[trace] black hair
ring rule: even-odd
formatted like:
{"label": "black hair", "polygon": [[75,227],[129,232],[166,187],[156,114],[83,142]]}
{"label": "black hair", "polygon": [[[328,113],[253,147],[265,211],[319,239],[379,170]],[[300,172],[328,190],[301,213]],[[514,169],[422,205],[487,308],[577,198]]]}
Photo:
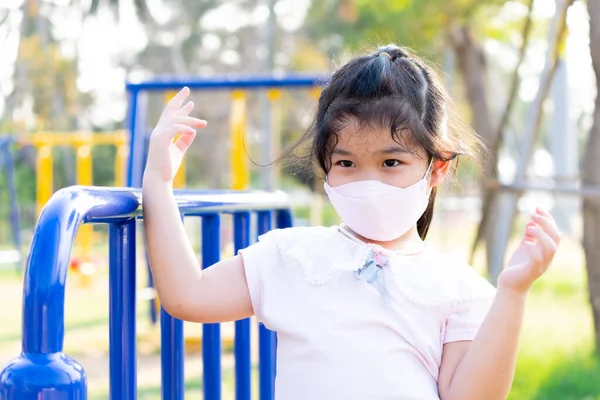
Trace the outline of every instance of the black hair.
{"label": "black hair", "polygon": [[[320,94],[316,115],[312,125],[293,148],[309,143],[309,157],[314,160],[326,176],[331,167],[331,154],[337,143],[338,134],[351,121],[355,121],[362,127],[389,127],[393,139],[400,144],[413,144],[405,147],[409,150],[417,145],[427,152],[429,160],[457,161],[460,154],[474,154],[481,143],[470,129],[453,130],[448,117],[447,96],[433,68],[404,48],[388,44],[371,54],[354,58],[337,70]],[[427,209],[417,222],[417,228],[420,238],[425,239],[432,219],[437,191],[435,186],[431,192]],[[367,128],[360,132],[368,132]]]}

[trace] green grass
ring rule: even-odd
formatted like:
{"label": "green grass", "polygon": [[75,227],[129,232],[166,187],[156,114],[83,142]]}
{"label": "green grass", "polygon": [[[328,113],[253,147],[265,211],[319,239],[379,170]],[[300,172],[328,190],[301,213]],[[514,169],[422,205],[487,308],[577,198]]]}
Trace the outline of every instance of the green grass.
{"label": "green grass", "polygon": [[556,400],[600,400],[600,363],[597,358],[589,354],[562,354],[550,355],[545,361],[535,356],[522,355],[519,359],[519,368],[517,372],[517,378],[515,382],[509,399]]}
{"label": "green grass", "polygon": [[538,400],[600,400],[600,361],[593,351],[590,311],[584,297],[580,294],[568,296],[563,293],[556,296],[542,288],[538,288],[531,296],[522,337],[515,379],[509,399],[519,400],[523,399]]}
{"label": "green grass", "polygon": [[600,358],[594,354],[591,309],[588,301],[586,279],[582,255],[575,242],[564,241],[552,267],[533,287],[529,300],[522,336],[515,379],[509,400],[600,400]]}

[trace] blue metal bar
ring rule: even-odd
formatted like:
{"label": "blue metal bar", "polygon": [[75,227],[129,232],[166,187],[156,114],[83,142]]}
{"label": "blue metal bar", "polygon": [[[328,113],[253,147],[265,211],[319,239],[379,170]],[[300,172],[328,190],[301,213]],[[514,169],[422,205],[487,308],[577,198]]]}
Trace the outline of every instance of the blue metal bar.
{"label": "blue metal bar", "polygon": [[169,399],[184,400],[184,345],[183,322],[171,316],[161,307],[160,317],[161,333],[161,367],[162,383],[161,387],[162,393],[162,399]]}
{"label": "blue metal bar", "polygon": [[160,317],[161,325],[161,359],[162,389],[162,399],[170,399],[183,400],[185,395],[184,366],[184,330],[183,321],[175,318],[168,314],[161,305]]}
{"label": "blue metal bar", "polygon": [[130,98],[127,119],[127,126],[130,135],[129,138],[130,147],[127,172],[127,178],[126,182],[129,187],[133,187],[134,160],[136,160],[135,156],[139,151],[139,139],[136,130],[137,126],[138,104],[139,91],[135,88],[128,89]]}
{"label": "blue metal bar", "polygon": [[109,343],[110,365],[110,399],[134,400],[137,398],[136,371],[136,268],[135,261],[136,219],[131,219],[122,224],[111,224],[109,232],[110,250],[110,256],[109,275],[110,279],[109,292]]}
{"label": "blue metal bar", "polygon": [[34,231],[24,283],[23,326],[23,350],[28,353],[54,353],[62,351],[64,336],[64,304],[65,284],[72,244],[78,227],[82,222],[97,218],[101,219],[123,215],[134,215],[139,206],[137,198],[130,192],[120,192],[107,189],[88,190],[75,187],[60,190],[54,194],[43,210]]}
{"label": "blue metal bar", "polygon": [[[250,319],[246,318],[235,322],[235,329],[234,352],[235,354],[236,400],[251,400],[251,344]],[[246,248],[250,243],[250,230],[251,214],[248,212],[238,212],[234,214],[234,243],[235,253],[242,249]]]}
{"label": "blue metal bar", "polygon": [[209,78],[191,78],[166,77],[163,79],[158,78],[154,80],[137,83],[128,82],[125,87],[129,90],[148,91],[177,90],[186,86],[192,89],[249,89],[272,88],[299,88],[325,85],[329,81],[330,77],[319,75],[298,74],[283,77],[263,76],[265,77],[247,76],[240,76],[236,77],[230,76],[225,76]]}
{"label": "blue metal bar", "polygon": [[280,210],[276,210],[276,225],[279,229],[291,227],[293,224],[293,219],[291,210],[287,209],[278,209]]}
{"label": "blue metal bar", "polygon": [[146,159],[147,141],[148,136],[145,124],[147,120],[148,97],[146,92],[140,92],[135,90],[131,93],[135,93],[135,103],[133,103],[133,94],[132,95],[132,104],[130,108],[129,124],[130,138],[129,146],[130,146],[128,165],[128,186],[137,188],[141,187],[145,163]]}
{"label": "blue metal bar", "polygon": [[45,206],[35,227],[25,273],[23,295],[22,351],[20,356],[7,365],[0,375],[0,400],[24,400],[45,398],[51,393],[52,398],[80,400],[86,399],[87,389],[87,381],[85,371],[76,361],[63,354],[64,328],[65,285],[69,259],[76,231],[81,223],[95,219],[110,219],[117,224],[123,215],[135,216],[140,203],[133,193],[120,191],[76,188],[68,188],[57,191]]}
{"label": "blue metal bar", "polygon": [[[203,378],[204,400],[221,400],[221,345],[220,324],[203,324],[203,331],[202,349],[203,361]],[[212,214],[202,217],[202,268],[208,268],[220,260],[220,216],[217,214]]]}
{"label": "blue metal bar", "polygon": [[251,191],[247,192],[223,190],[219,191],[189,191],[174,191],[175,195],[180,211],[184,215],[198,215],[225,212],[229,213],[237,211],[266,211],[276,209],[284,209],[289,207],[289,199],[288,195],[282,192],[271,192]]}
{"label": "blue metal bar", "polygon": [[[248,191],[214,190],[176,190],[174,194],[179,209],[182,215],[187,216],[211,215],[217,213],[232,213],[238,211],[265,211],[289,208],[289,197],[282,192]],[[77,186],[59,190],[54,196],[68,203],[63,205],[68,207],[70,201],[77,201],[77,210],[84,205],[91,207],[81,217],[84,222],[109,223],[138,216],[141,216],[141,189],[131,188],[81,187]]]}
{"label": "blue metal bar", "polygon": [[[275,332],[268,330],[263,324],[259,324],[259,386],[260,390],[259,397],[260,400],[274,400],[275,387],[274,387],[276,371],[276,337]],[[272,211],[262,211],[257,213],[257,227],[258,235],[264,234],[271,229],[272,223]]]}
{"label": "blue metal bar", "polygon": [[[238,211],[264,211],[284,209],[289,207],[289,197],[282,192],[246,191],[214,190],[179,190],[174,192],[179,211],[185,216],[211,215],[217,213],[232,213]],[[86,210],[84,214],[78,215],[84,222],[105,223],[112,223],[116,221],[141,216],[141,189],[130,188],[81,187],[76,186],[59,190],[54,196],[55,203],[66,202],[58,207],[70,207],[72,201],[77,203],[76,209]],[[45,207],[48,209],[58,206],[54,203],[53,207]],[[69,229],[75,228],[69,225]],[[84,207],[90,206],[89,210]]]}

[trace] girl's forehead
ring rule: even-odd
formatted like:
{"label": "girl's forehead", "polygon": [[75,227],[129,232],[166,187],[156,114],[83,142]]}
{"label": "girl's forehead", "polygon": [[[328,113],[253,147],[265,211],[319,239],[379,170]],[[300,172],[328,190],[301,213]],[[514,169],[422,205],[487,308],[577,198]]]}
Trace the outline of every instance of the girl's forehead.
{"label": "girl's forehead", "polygon": [[380,152],[384,149],[394,148],[402,148],[411,153],[425,152],[415,141],[411,132],[407,130],[406,131],[398,132],[393,135],[389,128],[374,126],[358,126],[358,124],[348,124],[338,133],[337,138],[336,149],[343,149],[355,153],[371,153]]}

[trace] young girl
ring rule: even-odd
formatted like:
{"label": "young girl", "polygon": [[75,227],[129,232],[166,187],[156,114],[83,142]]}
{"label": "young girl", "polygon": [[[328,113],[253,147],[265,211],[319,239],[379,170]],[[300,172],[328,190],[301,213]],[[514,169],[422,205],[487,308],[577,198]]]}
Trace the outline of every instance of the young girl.
{"label": "young girl", "polygon": [[505,399],[512,385],[518,340],[529,287],[547,269],[557,248],[560,236],[551,215],[538,209],[532,216],[522,240],[494,288],[467,265],[430,249],[424,242],[431,219],[437,186],[443,181],[453,160],[470,151],[464,132],[456,135],[447,129],[445,95],[433,71],[406,50],[389,45],[370,55],[355,58],[338,70],[320,96],[314,126],[303,139],[310,139],[312,152],[325,175],[325,190],[344,224],[332,227],[299,227],[271,231],[236,256],[202,271],[186,236],[172,191],[172,180],[198,128],[206,126],[206,122],[189,116],[194,104],[182,104],[190,92],[186,87],[167,105],[153,133],[143,185],[145,227],[152,272],[162,305],[174,318],[211,324],[254,316],[278,334],[276,398],[284,400],[305,399],[401,399],[486,400]]}

